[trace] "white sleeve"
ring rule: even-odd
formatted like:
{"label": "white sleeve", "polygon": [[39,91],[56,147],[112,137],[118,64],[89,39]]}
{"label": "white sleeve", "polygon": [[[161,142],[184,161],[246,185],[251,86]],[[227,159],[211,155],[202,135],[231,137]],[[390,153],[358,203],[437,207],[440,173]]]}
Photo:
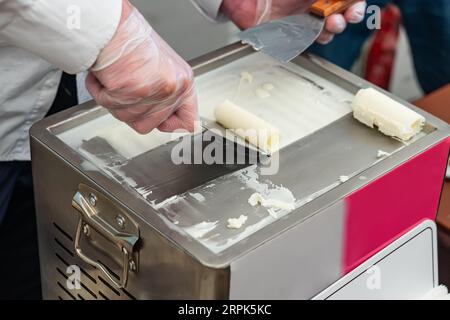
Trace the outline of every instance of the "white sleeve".
{"label": "white sleeve", "polygon": [[89,69],[95,62],[100,52],[109,42],[113,36],[120,22],[122,10],[122,0],[0,0],[0,42],[5,42],[10,45],[24,49],[44,59],[63,70],[73,74]]}
{"label": "white sleeve", "polygon": [[191,1],[196,8],[207,18],[213,21],[215,21],[224,20],[222,15],[220,13],[220,8],[222,4],[223,0],[191,0]]}

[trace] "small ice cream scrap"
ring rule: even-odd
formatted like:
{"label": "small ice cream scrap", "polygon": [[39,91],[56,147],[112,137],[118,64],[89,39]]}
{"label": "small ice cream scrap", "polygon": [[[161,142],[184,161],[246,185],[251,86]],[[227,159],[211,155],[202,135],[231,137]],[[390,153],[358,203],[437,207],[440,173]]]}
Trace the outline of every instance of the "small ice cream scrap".
{"label": "small ice cream scrap", "polygon": [[242,72],[240,76],[241,76],[241,81],[244,81],[249,83],[250,85],[253,81],[253,75],[250,73],[246,71]]}
{"label": "small ice cream scrap", "polygon": [[295,208],[295,203],[290,203],[283,201],[275,199],[266,199],[259,193],[255,193],[249,198],[248,202],[251,206],[256,207],[254,206],[260,205],[267,209],[269,213],[272,217],[276,219],[278,218],[278,213],[276,213],[280,210],[293,211]]}
{"label": "small ice cream scrap", "polygon": [[267,90],[265,91],[270,91],[274,90],[275,86],[271,83],[265,83],[264,85],[263,83],[262,89]]}
{"label": "small ice cream scrap", "polygon": [[270,92],[262,88],[258,88],[255,90],[255,94],[258,98],[265,99],[271,97],[271,96]]}
{"label": "small ice cream scrap", "polygon": [[228,223],[227,227],[230,229],[240,229],[246,222],[248,218],[247,216],[243,215],[242,215],[238,218],[234,218],[228,219]]}
{"label": "small ice cream scrap", "polygon": [[384,158],[390,156],[391,154],[387,152],[382,150],[378,150],[377,157],[378,158]]}

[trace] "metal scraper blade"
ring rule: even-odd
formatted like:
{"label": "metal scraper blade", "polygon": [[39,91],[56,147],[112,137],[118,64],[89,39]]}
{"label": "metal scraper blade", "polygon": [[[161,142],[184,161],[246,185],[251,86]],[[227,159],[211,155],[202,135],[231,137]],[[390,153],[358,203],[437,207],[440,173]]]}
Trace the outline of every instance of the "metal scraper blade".
{"label": "metal scraper blade", "polygon": [[243,43],[251,45],[255,50],[263,52],[280,61],[285,63],[290,61],[302,53],[314,43],[324,28],[325,20],[321,18],[308,13],[304,13],[265,23],[241,32],[238,36]]}
{"label": "metal scraper blade", "polygon": [[232,135],[233,141],[238,144],[255,152],[261,156],[267,158],[271,156],[271,154],[264,150],[259,148],[256,146],[251,144],[244,139],[239,136],[234,134],[232,130],[228,130],[216,122],[202,117],[202,125],[203,129],[207,130],[214,134],[218,134],[220,136],[224,138],[229,137],[227,136]]}

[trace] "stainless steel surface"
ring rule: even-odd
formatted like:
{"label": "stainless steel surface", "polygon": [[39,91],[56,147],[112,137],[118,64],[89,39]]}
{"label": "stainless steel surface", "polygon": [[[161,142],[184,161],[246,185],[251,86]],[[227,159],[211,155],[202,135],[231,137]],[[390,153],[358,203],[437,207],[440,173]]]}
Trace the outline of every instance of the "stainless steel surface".
{"label": "stainless steel surface", "polygon": [[[84,151],[107,154],[103,159],[108,167],[122,166],[128,177],[135,179],[135,188],[94,166],[85,166],[90,163],[81,153],[57,137],[63,133],[104,116],[107,112],[92,102],[44,119],[32,128],[32,139],[33,167],[38,215],[39,241],[44,294],[46,298],[80,298],[65,288],[66,268],[72,265],[81,266],[83,289],[78,293],[82,298],[157,299],[175,298],[196,299],[202,298],[225,299],[230,297],[230,269],[233,264],[252,252],[289,231],[329,217],[320,214],[342,201],[345,196],[359,189],[447,138],[450,132],[448,125],[428,114],[411,106],[427,118],[426,132],[408,146],[387,137],[358,123],[347,115],[321,130],[282,149],[279,155],[281,163],[279,173],[266,179],[275,184],[286,186],[294,192],[299,201],[297,209],[217,253],[200,241],[179,229],[172,213],[182,210],[183,216],[179,215],[178,225],[217,219],[224,220],[241,212],[248,200],[249,190],[239,190],[244,185],[236,176],[251,170],[261,170],[248,165],[234,166],[184,166],[172,168],[169,151],[174,142],[129,159],[117,154],[106,141],[97,141],[95,146],[85,140]],[[80,222],[80,212],[71,207],[73,198],[83,185],[87,187],[82,204],[95,207],[109,204],[107,228],[122,232],[120,215],[125,219],[125,231],[131,219],[138,228],[140,241],[136,242],[133,259],[128,262],[128,282],[125,288],[115,289],[105,272],[79,258],[74,249]],[[123,253],[114,242],[108,240],[107,231],[91,222],[87,234],[79,238],[84,254],[97,263],[101,263],[117,283],[124,279],[121,275],[125,268]],[[294,63],[352,93],[371,85],[315,56],[299,56]],[[255,53],[250,47],[236,44],[192,62],[197,76]],[[203,188],[215,180],[215,194],[202,206],[187,194]],[[151,200],[163,200],[180,193],[185,195],[186,202],[172,204],[165,208],[152,205]],[[154,198],[148,199],[136,191],[136,186],[153,186]],[[218,230],[223,240],[237,235],[219,225]],[[251,219],[264,218],[265,212],[251,208]],[[377,151],[381,148],[393,154],[385,159],[377,159]],[[339,175],[350,175],[350,180],[345,183],[339,182]],[[86,222],[91,220],[88,215],[82,219]],[[149,173],[150,164],[156,169]],[[198,134],[190,139],[198,139]]]}
{"label": "stainless steel surface", "polygon": [[[449,130],[447,125],[432,116],[412,107],[427,118],[429,132],[409,146],[404,146],[399,142],[388,138],[356,122],[349,115],[315,134],[305,138],[290,146],[280,152],[281,165],[279,174],[269,178],[273,183],[287,185],[302,201],[313,193],[325,190],[315,201],[305,203],[294,212],[270,224],[261,230],[217,254],[185,233],[174,231],[174,225],[161,218],[164,214],[153,209],[141,195],[124,190],[123,185],[96,171],[86,171],[87,176],[104,187],[145,221],[185,250],[205,265],[216,268],[225,268],[237,257],[254,249],[269,238],[290,228],[380,176],[446,138]],[[211,200],[211,210],[201,213],[195,208],[185,208],[190,223],[200,222],[204,219],[213,220],[220,217],[221,221],[242,210],[239,205],[247,202],[249,194],[240,192],[241,184],[234,179],[226,180],[220,177],[227,172],[233,172],[241,168],[227,168],[218,166],[214,174],[200,175],[193,180],[192,174],[188,174],[189,179],[181,180],[169,185],[163,175],[157,176],[146,173],[147,163],[155,159],[150,154],[144,154],[132,160],[135,165],[130,167],[129,173],[140,183],[159,186],[157,196],[161,199],[199,187],[216,178],[222,179],[216,190],[219,196]],[[57,134],[104,113],[90,104],[62,113],[35,126],[33,135],[45,144],[50,144],[80,171],[85,171],[81,165],[85,159],[49,132]],[[293,62],[354,93],[370,84],[327,62],[312,56],[297,57]],[[201,59],[193,62],[196,75],[202,74],[253,53],[252,49],[247,46],[235,45],[207,56],[206,61]],[[337,182],[340,175],[355,175],[362,174],[368,179],[362,180],[355,178],[343,184]],[[380,161],[375,157],[379,148],[389,152],[396,151],[389,157]],[[222,229],[224,238],[230,235],[230,230]],[[193,170],[187,167],[178,172],[180,177],[185,170]],[[328,161],[331,156],[339,161]],[[163,148],[157,154],[164,156]],[[167,164],[167,152],[165,157],[163,162]],[[172,172],[167,171],[168,175],[173,176]],[[333,184],[331,190],[326,188]],[[300,164],[297,159],[303,159]],[[254,213],[258,215],[257,208]]]}
{"label": "stainless steel surface", "polygon": [[423,299],[428,292],[439,285],[438,271],[437,227],[434,221],[425,220],[393,243],[379,252],[313,298],[313,300],[416,300]]}
{"label": "stainless steel surface", "polygon": [[[179,142],[173,142],[132,159],[120,169],[123,175],[135,183],[135,189],[152,190],[151,194],[142,196],[151,204],[156,202],[157,206],[156,212],[163,220],[172,225],[172,231],[179,229],[179,234],[188,239],[190,228],[204,228],[204,222],[217,224],[212,230],[196,240],[207,250],[192,251],[192,254],[209,263],[219,260],[221,255],[233,254],[234,244],[246,238],[247,229],[235,230],[227,228],[227,220],[243,214],[248,216],[247,226],[263,224],[267,223],[266,229],[279,222],[271,219],[264,209],[248,206],[248,200],[255,190],[246,185],[259,183],[282,186],[290,190],[297,198],[297,209],[301,207],[341,185],[340,176],[356,177],[381,160],[376,157],[379,149],[394,154],[405,147],[403,143],[385,136],[355,121],[352,116],[348,115],[335,123],[279,151],[279,171],[273,176],[262,176],[260,167],[245,165],[175,165],[171,160],[171,151]],[[157,205],[175,196],[179,196],[178,200],[163,206]],[[207,199],[203,202],[199,202],[192,194],[201,194]],[[193,137],[195,145],[195,139],[201,139],[201,134]]]}
{"label": "stainless steel surface", "polygon": [[[33,162],[33,170],[38,220],[39,246],[43,292],[45,299],[83,300],[92,299],[104,300],[165,299],[228,299],[229,269],[211,269],[202,265],[195,259],[167,238],[123,204],[105,188],[89,178],[39,141],[32,137],[32,147],[33,157],[40,160]],[[96,190],[96,195],[106,196],[110,203],[122,211],[128,212],[139,227],[140,237],[138,259],[134,259],[139,272],[130,272],[127,288],[118,289],[104,276],[103,272],[78,258],[74,249],[75,236],[79,220],[79,213],[71,206],[74,194],[79,191],[79,184],[88,185]],[[81,239],[83,248],[90,257],[101,262],[113,272],[116,280],[120,279],[119,275],[122,269],[122,255],[115,245],[108,246],[108,242],[99,243],[104,237],[91,230],[91,236],[96,242]],[[68,290],[66,284],[67,278],[72,274],[67,271],[72,265],[81,268],[81,290]]]}
{"label": "stainless steel surface", "polygon": [[311,46],[319,36],[324,27],[325,21],[323,18],[308,13],[304,13],[287,17],[261,24],[255,27],[243,31],[238,34],[239,39],[245,44],[250,44],[255,50],[263,52],[282,62],[288,62],[295,58]]}
{"label": "stainless steel surface", "polygon": [[246,255],[236,259],[231,263],[230,292],[230,299],[244,300],[249,299],[290,300],[309,299],[342,276],[341,266],[342,262],[342,253],[345,247],[343,231],[346,223],[345,219],[346,203],[342,200],[325,209],[320,213],[288,230],[277,237],[276,241],[268,241]]}

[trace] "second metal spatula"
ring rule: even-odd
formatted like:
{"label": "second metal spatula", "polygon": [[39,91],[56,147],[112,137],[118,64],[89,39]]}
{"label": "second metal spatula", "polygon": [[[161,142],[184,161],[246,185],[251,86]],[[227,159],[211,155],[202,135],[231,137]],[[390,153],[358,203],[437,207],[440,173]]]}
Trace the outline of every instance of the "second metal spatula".
{"label": "second metal spatula", "polygon": [[359,0],[318,0],[311,8],[309,12],[298,14],[277,20],[268,22],[242,32],[238,36],[243,43],[249,44],[257,50],[265,53],[282,62],[289,62],[310,47],[317,39],[323,30],[326,18],[332,14],[341,12]]}

